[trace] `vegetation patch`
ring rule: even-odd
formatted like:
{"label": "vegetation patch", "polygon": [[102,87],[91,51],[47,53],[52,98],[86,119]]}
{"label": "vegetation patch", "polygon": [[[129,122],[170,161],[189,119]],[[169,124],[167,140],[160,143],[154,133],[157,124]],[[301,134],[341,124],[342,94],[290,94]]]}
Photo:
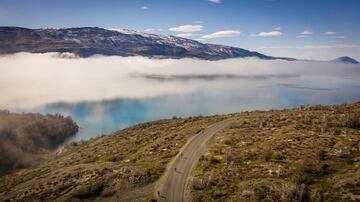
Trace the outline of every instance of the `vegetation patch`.
{"label": "vegetation patch", "polygon": [[[296,109],[286,110],[257,111],[239,114],[240,120],[232,124],[217,134],[214,139],[214,143],[210,146],[208,154],[200,159],[194,172],[192,191],[193,201],[356,201],[360,200],[360,138],[359,121],[360,103],[347,105],[325,106],[318,105],[314,106],[304,106]],[[214,165],[210,160],[214,158],[222,159],[218,156],[223,156],[222,160]],[[199,176],[199,170],[203,170]]]}

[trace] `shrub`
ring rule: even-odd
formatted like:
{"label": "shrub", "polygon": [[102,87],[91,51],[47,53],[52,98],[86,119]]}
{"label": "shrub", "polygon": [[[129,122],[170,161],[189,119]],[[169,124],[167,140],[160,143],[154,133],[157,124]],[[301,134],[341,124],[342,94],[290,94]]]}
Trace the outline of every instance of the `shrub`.
{"label": "shrub", "polygon": [[326,173],[327,171],[327,167],[329,167],[325,164],[321,164],[318,160],[311,158],[307,158],[299,161],[296,166],[296,179],[299,183],[310,184],[315,183],[319,176],[320,176]]}
{"label": "shrub", "polygon": [[263,150],[263,151],[262,155],[264,160],[267,162],[271,160],[272,156],[272,152],[270,147],[269,146],[265,146]]}
{"label": "shrub", "polygon": [[307,159],[303,159],[298,162],[296,168],[297,172],[303,174],[320,174],[322,170],[321,167],[320,163],[317,160],[309,158],[305,158]]}
{"label": "shrub", "polygon": [[194,179],[192,183],[192,187],[196,190],[202,190],[206,188],[209,184],[209,180],[208,177],[203,177],[199,179]]}
{"label": "shrub", "polygon": [[283,160],[284,158],[284,157],[281,151],[275,151],[274,154],[274,158],[277,160]]}
{"label": "shrub", "polygon": [[263,121],[260,121],[259,128],[264,128],[268,125],[267,124],[265,120],[261,120]]}
{"label": "shrub", "polygon": [[220,163],[219,159],[215,158],[216,157],[211,157],[210,161],[212,164],[216,164]]}
{"label": "shrub", "polygon": [[73,197],[81,199],[92,198],[96,197],[100,195],[104,187],[103,185],[103,181],[102,180],[98,180],[89,184],[85,185],[84,185],[76,189],[72,192],[72,195]]}
{"label": "shrub", "polygon": [[237,164],[240,163],[240,160],[241,159],[237,158],[236,154],[230,152],[226,152],[224,155],[224,162],[228,164],[233,163]]}
{"label": "shrub", "polygon": [[157,162],[155,168],[158,173],[163,173],[166,169],[166,164],[165,164],[161,162]]}
{"label": "shrub", "polygon": [[124,158],[122,155],[112,155],[108,157],[107,156],[106,161],[113,162],[117,162],[125,159]]}
{"label": "shrub", "polygon": [[360,112],[358,112],[349,114],[348,113],[345,124],[346,127],[356,129],[360,129]]}
{"label": "shrub", "polygon": [[324,150],[320,149],[318,149],[315,154],[316,154],[317,159],[320,160],[325,160],[326,156],[326,152]]}
{"label": "shrub", "polygon": [[234,142],[229,138],[227,138],[224,140],[224,144],[229,145],[230,145]]}
{"label": "shrub", "polygon": [[221,197],[227,195],[227,191],[224,189],[216,189],[213,193],[212,195],[215,197]]}
{"label": "shrub", "polygon": [[341,158],[349,158],[351,156],[351,152],[347,150],[338,150],[340,151],[336,151],[335,154],[337,156]]}

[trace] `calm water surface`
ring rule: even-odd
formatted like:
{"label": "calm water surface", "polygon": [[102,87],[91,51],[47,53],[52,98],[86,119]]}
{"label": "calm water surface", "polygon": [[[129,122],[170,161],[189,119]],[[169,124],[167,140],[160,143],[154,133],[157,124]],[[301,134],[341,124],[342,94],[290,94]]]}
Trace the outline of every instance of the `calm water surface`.
{"label": "calm water surface", "polygon": [[301,61],[294,62],[280,61],[268,61],[253,59],[236,59],[216,61],[205,61],[188,59],[176,60],[160,60],[137,57],[98,57],[83,59],[67,59],[59,58],[53,54],[18,54],[13,56],[0,58],[0,107],[14,111],[49,113],[58,113],[71,116],[82,127],[75,139],[87,139],[102,134],[108,134],[112,132],[138,123],[167,118],[231,113],[243,111],[290,108],[306,104],[339,104],[360,101],[360,65],[353,65],[337,63]]}
{"label": "calm water surface", "polygon": [[268,87],[255,87],[251,89],[252,96],[242,92],[241,88],[225,89],[218,92],[209,92],[205,90],[187,94],[171,94],[151,98],[133,99],[117,99],[105,101],[93,102],[65,103],[56,103],[32,109],[31,111],[43,113],[59,113],[71,116],[82,127],[76,139],[87,139],[95,136],[99,134],[108,134],[114,131],[139,123],[166,118],[179,117],[184,117],[198,115],[204,115],[221,114],[252,110],[291,108],[306,104],[336,104],[349,103],[360,100],[360,88],[357,86],[344,86],[332,89],[315,89],[282,85]]}

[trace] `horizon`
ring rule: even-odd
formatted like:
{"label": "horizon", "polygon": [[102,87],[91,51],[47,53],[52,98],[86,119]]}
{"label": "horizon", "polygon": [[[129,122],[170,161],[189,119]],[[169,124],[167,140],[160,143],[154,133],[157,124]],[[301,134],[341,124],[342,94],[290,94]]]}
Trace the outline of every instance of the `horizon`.
{"label": "horizon", "polygon": [[22,0],[14,1],[0,0],[0,25],[33,28],[47,28],[100,27],[106,29],[126,29],[156,34],[176,36],[196,40],[202,43],[218,44],[232,46],[259,52],[268,55],[279,57],[286,57],[315,60],[330,60],[343,56],[348,56],[360,61],[360,27],[353,26],[360,19],[360,15],[357,11],[360,6],[360,2],[355,0],[322,0],[314,2],[309,0],[305,0],[301,2],[278,0],[260,0],[239,2],[231,0],[207,0],[167,2],[162,0],[152,2],[143,0],[135,1],[119,1],[109,0],[100,2],[92,1],[87,1],[85,6],[82,1],[72,2],[65,0],[57,3],[40,0],[29,2]]}

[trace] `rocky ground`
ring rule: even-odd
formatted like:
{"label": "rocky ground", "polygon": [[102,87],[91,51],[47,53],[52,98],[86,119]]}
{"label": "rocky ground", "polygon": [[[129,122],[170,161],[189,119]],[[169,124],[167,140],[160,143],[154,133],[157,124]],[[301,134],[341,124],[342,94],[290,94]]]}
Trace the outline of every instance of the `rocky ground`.
{"label": "rocky ground", "polygon": [[334,106],[308,106],[295,109],[246,112],[219,116],[177,118],[146,123],[134,126],[109,135],[99,137],[86,141],[77,142],[66,145],[62,151],[48,156],[37,165],[30,168],[21,169],[0,178],[0,201],[154,201],[154,185],[164,172],[167,164],[178,152],[188,139],[213,123],[235,116],[240,117],[239,121],[222,130],[208,144],[209,151],[201,158],[193,174],[189,185],[193,201],[360,201],[360,191],[360,129],[360,102],[355,104]]}

